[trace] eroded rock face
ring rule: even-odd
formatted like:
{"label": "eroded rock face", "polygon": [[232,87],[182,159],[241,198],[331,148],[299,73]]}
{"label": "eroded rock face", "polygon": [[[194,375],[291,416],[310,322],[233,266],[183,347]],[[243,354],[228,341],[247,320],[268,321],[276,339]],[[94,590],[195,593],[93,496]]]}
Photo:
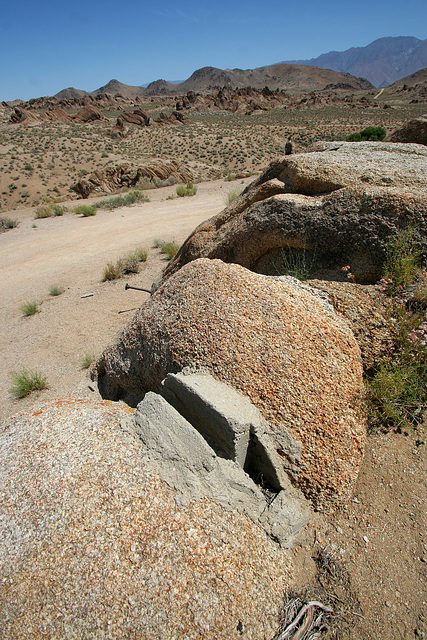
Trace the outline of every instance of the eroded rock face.
{"label": "eroded rock face", "polygon": [[343,280],[342,266],[349,265],[358,283],[373,283],[380,279],[387,241],[413,220],[417,225],[419,242],[427,246],[427,151],[418,145],[408,145],[377,143],[336,143],[318,144],[323,150],[289,156],[282,160],[273,162],[258,179],[251,183],[234,203],[217,215],[199,225],[186,241],[165,271],[166,278],[190,261],[199,257],[218,258],[224,261],[240,264],[252,270],[273,274],[280,274],[280,254],[283,248],[307,252],[307,260],[312,262],[311,277],[329,280]]}
{"label": "eroded rock face", "polygon": [[173,160],[168,162],[157,161],[139,167],[126,164],[123,164],[102,170],[97,170],[81,179],[70,187],[81,197],[86,198],[95,193],[110,193],[122,188],[131,188],[136,186],[141,179],[154,180],[165,180],[171,177],[182,182],[188,182],[193,178],[190,169]]}
{"label": "eroded rock face", "polygon": [[[277,279],[253,273],[237,265],[203,259],[191,262],[166,281],[140,310],[111,347],[107,348],[96,365],[99,387],[104,396],[136,402],[147,391],[159,391],[161,382],[169,372],[175,373],[187,366],[204,367],[217,379],[230,384],[248,397],[273,427],[278,454],[286,457],[280,442],[288,433],[303,445],[299,467],[293,470],[297,485],[318,505],[334,504],[348,498],[362,460],[365,440],[365,421],[361,405],[362,383],[362,366],[359,348],[346,321],[335,314],[326,297],[293,279]],[[284,469],[289,464],[284,458]]]}
{"label": "eroded rock face", "polygon": [[132,412],[127,408],[107,402],[68,400],[44,403],[28,414],[18,414],[0,425],[0,473],[1,493],[0,544],[2,561],[0,571],[0,626],[3,640],[17,640],[31,637],[80,638],[175,638],[239,639],[242,624],[249,639],[271,638],[276,630],[284,591],[290,584],[291,564],[284,552],[249,518],[225,508],[212,500],[199,497],[178,505],[175,492],[154,470],[147,467],[147,449],[138,435]]}
{"label": "eroded rock face", "polygon": [[407,143],[413,143],[427,145],[427,115],[425,115],[407,122],[403,127],[396,130],[386,139],[392,142]]}

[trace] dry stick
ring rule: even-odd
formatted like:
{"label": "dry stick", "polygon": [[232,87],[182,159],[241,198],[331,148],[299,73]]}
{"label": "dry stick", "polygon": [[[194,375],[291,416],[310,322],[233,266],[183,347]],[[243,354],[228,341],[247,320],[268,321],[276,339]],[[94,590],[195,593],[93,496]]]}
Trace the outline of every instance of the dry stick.
{"label": "dry stick", "polygon": [[296,627],[299,622],[306,612],[308,610],[313,607],[317,607],[328,613],[332,613],[333,609],[317,601],[311,601],[304,606],[303,606],[295,619],[291,624],[286,627],[277,639],[278,640],[285,640],[287,634]]}

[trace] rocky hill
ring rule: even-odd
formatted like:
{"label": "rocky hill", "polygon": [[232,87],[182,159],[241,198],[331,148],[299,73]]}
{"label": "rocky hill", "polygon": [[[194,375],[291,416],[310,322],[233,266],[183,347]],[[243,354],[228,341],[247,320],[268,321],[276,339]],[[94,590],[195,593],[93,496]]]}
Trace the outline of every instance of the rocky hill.
{"label": "rocky hill", "polygon": [[299,60],[287,61],[296,64],[314,66],[352,74],[366,78],[377,87],[384,87],[427,66],[427,40],[422,40],[412,37],[387,37],[378,39],[364,47],[354,47],[342,52],[331,51],[309,60]]}

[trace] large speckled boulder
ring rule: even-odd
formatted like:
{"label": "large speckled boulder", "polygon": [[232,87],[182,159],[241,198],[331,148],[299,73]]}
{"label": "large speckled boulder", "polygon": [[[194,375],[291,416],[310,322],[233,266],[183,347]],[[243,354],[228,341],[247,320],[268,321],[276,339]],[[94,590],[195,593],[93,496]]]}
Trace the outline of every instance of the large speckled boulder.
{"label": "large speckled boulder", "polygon": [[30,413],[16,415],[0,425],[0,633],[2,640],[52,638],[74,640],[86,638],[100,639],[149,638],[155,640],[170,638],[239,640],[243,627],[245,639],[272,638],[277,628],[284,590],[290,585],[291,563],[284,551],[247,517],[230,511],[210,499],[197,498],[183,506],[174,501],[175,491],[145,466],[145,447],[135,431],[131,409],[119,404],[68,399],[44,403]]}
{"label": "large speckled boulder", "polygon": [[295,250],[298,258],[310,264],[312,277],[327,280],[344,280],[343,266],[350,265],[357,282],[364,284],[376,282],[381,276],[388,241],[410,222],[416,221],[419,243],[427,250],[427,150],[420,145],[371,142],[359,143],[318,143],[313,152],[287,156],[282,160],[275,161],[226,209],[198,226],[184,243],[165,271],[166,278],[190,261],[201,257],[218,258],[226,262],[234,262],[257,272],[276,274],[283,273],[281,262],[283,248]]}
{"label": "large speckled boulder", "polygon": [[135,404],[148,391],[159,391],[161,382],[169,372],[175,373],[187,366],[206,369],[215,377],[247,395],[271,425],[277,449],[288,469],[284,441],[289,435],[302,444],[301,458],[292,473],[296,483],[318,506],[337,503],[348,498],[362,461],[366,427],[362,407],[362,365],[359,347],[346,320],[336,313],[319,292],[291,278],[274,278],[253,273],[242,267],[217,260],[199,259],[186,265],[167,280],[137,313],[112,346],[108,347],[95,365],[94,371],[102,394],[112,399],[122,398]]}

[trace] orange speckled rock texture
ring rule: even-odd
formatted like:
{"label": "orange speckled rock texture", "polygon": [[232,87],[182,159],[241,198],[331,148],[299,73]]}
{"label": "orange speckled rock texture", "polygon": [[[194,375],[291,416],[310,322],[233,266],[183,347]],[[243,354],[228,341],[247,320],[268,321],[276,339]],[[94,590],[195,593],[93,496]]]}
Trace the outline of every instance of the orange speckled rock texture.
{"label": "orange speckled rock texture", "polygon": [[186,508],[179,508],[174,499],[174,491],[144,466],[144,447],[133,429],[132,410],[120,404],[69,399],[58,402],[46,402],[27,414],[18,414],[0,424],[0,558],[0,627],[2,640],[77,639],[161,639],[170,638],[239,639],[242,624],[245,639],[271,639],[277,628],[284,590],[290,585],[291,564],[286,554],[259,528],[244,516],[235,514],[206,499],[191,502]]}
{"label": "orange speckled rock texture", "polygon": [[365,419],[362,407],[362,366],[360,350],[347,321],[336,313],[317,291],[291,278],[275,278],[253,273],[238,265],[226,264],[219,260],[200,259],[187,264],[167,280],[133,318],[111,347],[107,348],[95,366],[99,387],[103,396],[137,402],[147,390],[158,391],[162,380],[171,372],[176,373],[186,366],[205,367],[215,378],[230,384],[247,396],[270,423],[279,455],[285,456],[280,441],[285,430],[303,445],[296,483],[318,507],[340,503],[348,498],[362,462],[366,433]]}

